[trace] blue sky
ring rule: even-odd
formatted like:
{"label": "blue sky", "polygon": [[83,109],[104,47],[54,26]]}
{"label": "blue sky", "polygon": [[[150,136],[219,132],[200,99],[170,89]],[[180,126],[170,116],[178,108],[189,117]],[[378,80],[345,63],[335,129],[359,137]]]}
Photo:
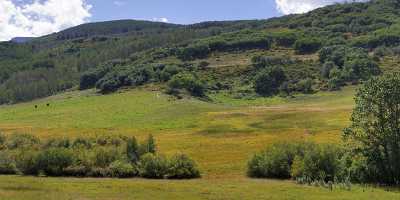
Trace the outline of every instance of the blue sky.
{"label": "blue sky", "polygon": [[254,19],[263,19],[281,15],[276,6],[275,0],[191,0],[114,0],[90,0],[87,2],[93,6],[91,10],[92,14],[91,21],[102,21],[116,19],[144,19],[148,20],[164,18],[168,19],[169,22],[183,24],[194,23],[203,21],[218,20]]}

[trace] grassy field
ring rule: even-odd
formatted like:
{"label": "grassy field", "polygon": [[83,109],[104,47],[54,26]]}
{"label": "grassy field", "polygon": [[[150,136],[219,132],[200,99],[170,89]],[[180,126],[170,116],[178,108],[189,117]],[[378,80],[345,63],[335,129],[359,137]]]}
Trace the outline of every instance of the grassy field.
{"label": "grassy field", "polygon": [[0,130],[9,134],[20,132],[32,133],[44,138],[68,136],[70,137],[109,134],[134,135],[142,139],[152,132],[157,139],[159,151],[168,155],[180,152],[188,154],[197,161],[203,173],[203,179],[184,181],[160,181],[137,179],[83,179],[61,178],[42,178],[11,176],[0,176],[0,199],[15,200],[36,199],[40,200],[53,199],[99,199],[103,200],[120,199],[400,199],[400,193],[379,188],[368,188],[356,186],[350,191],[338,188],[333,191],[322,188],[298,185],[290,181],[260,180],[245,178],[246,162],[253,153],[276,141],[289,140],[310,140],[322,143],[340,142],[341,129],[347,126],[353,104],[354,87],[350,87],[338,92],[322,92],[312,95],[302,95],[291,99],[277,98],[262,98],[251,100],[233,99],[223,94],[211,96],[214,102],[204,102],[193,99],[175,100],[159,92],[141,89],[126,91],[116,94],[101,96],[97,95],[92,91],[72,92],[29,103],[0,107]]}

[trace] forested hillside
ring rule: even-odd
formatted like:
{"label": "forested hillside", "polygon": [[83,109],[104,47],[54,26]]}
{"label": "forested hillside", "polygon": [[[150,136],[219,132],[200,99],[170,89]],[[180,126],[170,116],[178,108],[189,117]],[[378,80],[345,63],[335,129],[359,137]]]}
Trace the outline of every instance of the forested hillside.
{"label": "forested hillside", "polygon": [[191,25],[179,25],[153,22],[126,20],[86,24],[20,44],[9,42],[0,43],[0,104],[26,101],[47,96],[70,89],[87,89],[96,87],[101,94],[115,91],[122,87],[135,87],[152,83],[165,92],[179,97],[191,95],[206,99],[209,94],[223,92],[238,98],[252,98],[258,96],[271,96],[276,95],[289,96],[295,93],[310,93],[322,90],[336,90],[347,84],[356,84],[387,71],[396,71],[400,53],[400,3],[395,0],[376,0],[366,3],[353,3],[333,5],[304,14],[264,20],[217,22],[208,22]]}

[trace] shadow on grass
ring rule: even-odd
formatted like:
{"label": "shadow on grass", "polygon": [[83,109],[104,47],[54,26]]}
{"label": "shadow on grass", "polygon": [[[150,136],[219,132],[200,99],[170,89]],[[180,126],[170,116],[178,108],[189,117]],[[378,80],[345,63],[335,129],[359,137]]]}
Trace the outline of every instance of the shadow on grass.
{"label": "shadow on grass", "polygon": [[249,134],[254,132],[254,130],[253,129],[249,129],[243,128],[245,129],[239,129],[226,124],[223,124],[219,125],[215,125],[209,126],[206,128],[197,132],[199,134],[209,136],[232,136],[245,134]]}

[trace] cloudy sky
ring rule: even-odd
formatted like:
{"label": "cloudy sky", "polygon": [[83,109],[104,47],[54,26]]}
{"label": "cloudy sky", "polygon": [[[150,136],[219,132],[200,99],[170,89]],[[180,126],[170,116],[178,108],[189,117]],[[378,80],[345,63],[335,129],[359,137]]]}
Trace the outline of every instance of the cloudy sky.
{"label": "cloudy sky", "polygon": [[120,19],[134,19],[149,20],[183,24],[195,23],[203,21],[218,20],[255,19],[263,19],[293,13],[302,13],[326,5],[338,2],[343,2],[346,0],[167,0],[62,0],[0,0],[0,41],[8,40],[14,37],[27,36],[39,36],[59,31],[69,27],[88,22],[101,21]]}

